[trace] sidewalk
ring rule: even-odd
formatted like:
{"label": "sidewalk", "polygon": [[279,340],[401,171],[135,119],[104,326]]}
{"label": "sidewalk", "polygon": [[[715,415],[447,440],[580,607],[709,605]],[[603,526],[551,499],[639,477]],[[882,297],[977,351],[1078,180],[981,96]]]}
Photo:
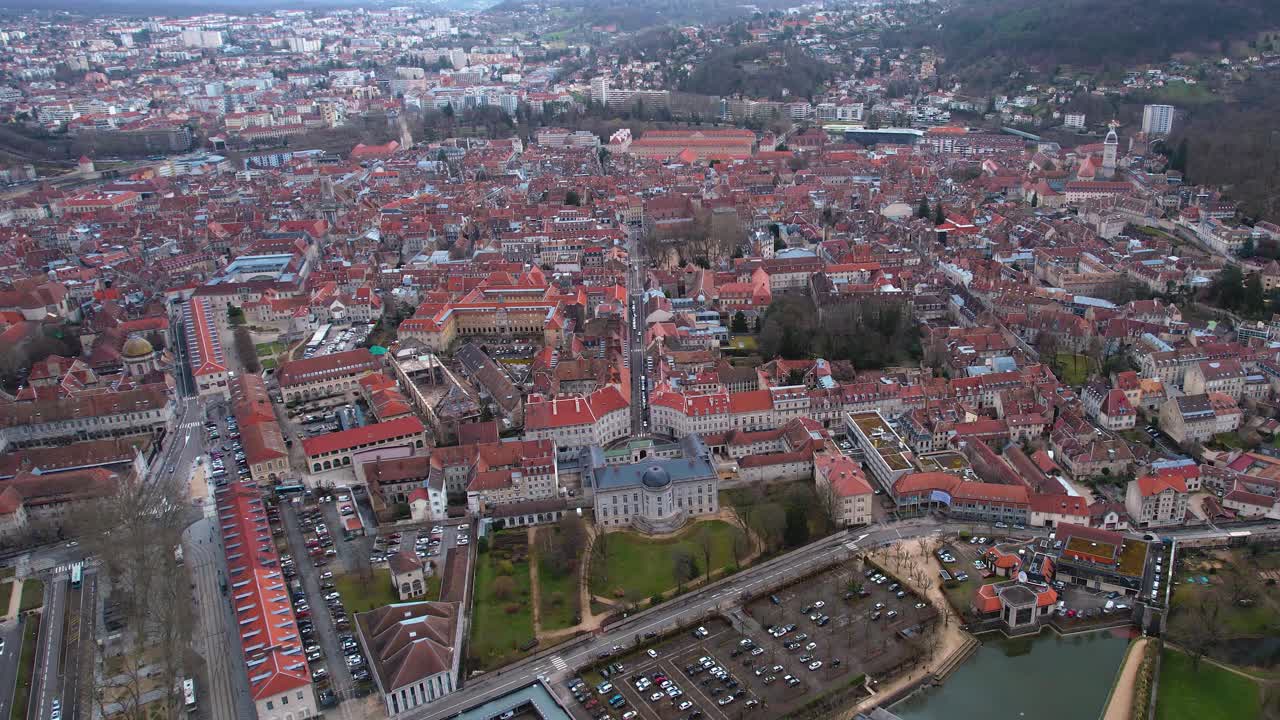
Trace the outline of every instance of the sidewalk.
{"label": "sidewalk", "polygon": [[23,580],[14,577],[9,602],[4,615],[0,617],[0,622],[9,622],[17,618],[20,611]]}
{"label": "sidewalk", "polygon": [[1144,637],[1139,637],[1131,644],[1106,708],[1103,720],[1130,720],[1134,691],[1134,685],[1143,660],[1146,643],[1150,641]]}

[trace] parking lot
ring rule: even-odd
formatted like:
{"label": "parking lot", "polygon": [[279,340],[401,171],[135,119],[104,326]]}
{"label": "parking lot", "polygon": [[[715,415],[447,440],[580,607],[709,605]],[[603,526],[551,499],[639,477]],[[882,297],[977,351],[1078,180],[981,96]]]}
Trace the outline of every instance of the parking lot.
{"label": "parking lot", "polygon": [[[934,608],[868,567],[856,561],[804,580],[690,630],[659,639],[626,655],[602,659],[594,672],[586,673],[571,705],[578,717],[659,720],[688,720],[704,717],[720,720],[742,717],[758,708],[772,718],[783,715],[826,693],[845,688],[865,674],[876,678],[910,660],[920,648],[938,614]],[[921,642],[907,642],[904,637],[920,638]]]}
{"label": "parking lot", "polygon": [[[349,544],[341,539],[341,531],[327,521],[325,507],[332,509],[332,503],[319,502],[320,498],[299,495],[296,500],[287,500],[268,511],[273,524],[283,522],[291,551],[287,556],[282,556],[282,568],[290,587],[290,592],[313,678],[319,685],[321,706],[357,694],[358,684],[369,681],[369,674],[353,633],[352,618],[348,616],[337,593],[330,561],[338,557],[339,551],[335,546]],[[347,554],[357,552],[346,547]]]}
{"label": "parking lot", "polygon": [[351,350],[364,341],[373,330],[373,324],[365,323],[354,323],[348,328],[332,328],[319,345],[309,346],[304,350],[303,357],[308,358],[317,357]]}

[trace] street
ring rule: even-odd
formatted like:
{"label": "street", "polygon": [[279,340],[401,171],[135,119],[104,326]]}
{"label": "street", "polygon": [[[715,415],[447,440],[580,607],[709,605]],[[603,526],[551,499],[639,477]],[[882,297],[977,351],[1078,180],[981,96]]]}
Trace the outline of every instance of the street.
{"label": "street", "polygon": [[62,646],[68,584],[67,575],[60,573],[46,581],[44,609],[41,618],[41,630],[35,671],[33,675],[33,690],[31,697],[38,718],[47,718],[52,710],[54,700],[62,696],[61,669]]}
{"label": "street", "polygon": [[214,522],[206,517],[188,527],[184,535],[184,552],[192,578],[197,622],[192,648],[205,660],[207,675],[202,689],[198,682],[197,687],[201,716],[210,718],[251,717],[254,711],[243,663],[233,610],[227,598],[221,591],[221,582],[224,577],[224,560],[220,533],[216,532]]}
{"label": "street", "polygon": [[11,711],[11,705],[16,687],[19,660],[21,652],[22,631],[26,621],[15,620],[0,625],[0,639],[4,644],[4,649],[0,656],[0,718],[9,718]]}
{"label": "street", "polygon": [[631,384],[632,437],[644,437],[649,435],[647,406],[649,393],[647,368],[644,356],[646,327],[643,297],[646,262],[643,257],[639,240],[628,231],[628,249],[632,257],[627,276],[627,286],[629,301],[628,317],[631,324],[627,336],[628,346],[627,353]]}

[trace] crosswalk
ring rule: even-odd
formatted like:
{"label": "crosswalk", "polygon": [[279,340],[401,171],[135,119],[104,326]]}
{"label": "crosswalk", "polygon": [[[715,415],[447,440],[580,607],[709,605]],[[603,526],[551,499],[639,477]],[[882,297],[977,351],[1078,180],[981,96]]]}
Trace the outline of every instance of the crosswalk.
{"label": "crosswalk", "polygon": [[[52,569],[52,574],[57,575],[70,573],[71,569],[76,563],[64,563]],[[87,559],[82,563],[83,567],[82,570],[87,570],[97,565],[95,560],[91,559]]]}
{"label": "crosswalk", "polygon": [[566,671],[569,667],[566,661],[559,655],[555,655],[550,658],[550,661],[553,667],[555,667],[557,671],[562,672]]}

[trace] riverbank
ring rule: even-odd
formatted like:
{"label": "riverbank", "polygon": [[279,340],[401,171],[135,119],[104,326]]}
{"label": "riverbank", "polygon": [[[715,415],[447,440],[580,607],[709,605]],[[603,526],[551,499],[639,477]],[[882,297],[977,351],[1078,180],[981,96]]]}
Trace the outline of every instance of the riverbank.
{"label": "riverbank", "polygon": [[1131,719],[1136,680],[1143,661],[1146,644],[1151,641],[1145,637],[1141,637],[1131,643],[1113,688],[1103,715],[1103,720],[1127,720]]}

